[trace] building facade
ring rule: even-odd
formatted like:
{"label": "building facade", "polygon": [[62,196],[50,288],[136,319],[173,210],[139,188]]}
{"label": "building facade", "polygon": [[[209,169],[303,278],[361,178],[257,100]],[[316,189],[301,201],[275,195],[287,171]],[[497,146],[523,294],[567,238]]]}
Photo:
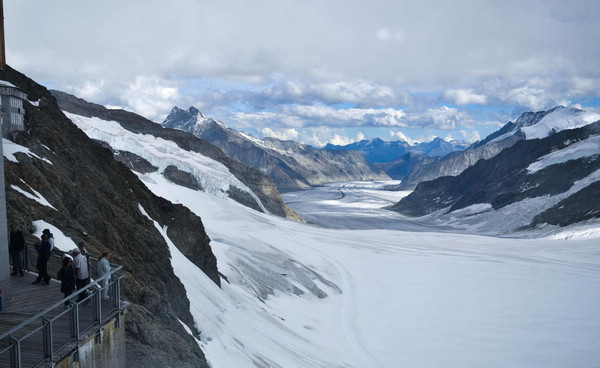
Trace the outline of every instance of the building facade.
{"label": "building facade", "polygon": [[26,94],[13,85],[5,81],[0,81],[0,121],[2,128],[2,137],[7,138],[10,132],[18,130],[23,131],[25,130],[24,118],[25,112],[23,105],[23,101],[26,100]]}

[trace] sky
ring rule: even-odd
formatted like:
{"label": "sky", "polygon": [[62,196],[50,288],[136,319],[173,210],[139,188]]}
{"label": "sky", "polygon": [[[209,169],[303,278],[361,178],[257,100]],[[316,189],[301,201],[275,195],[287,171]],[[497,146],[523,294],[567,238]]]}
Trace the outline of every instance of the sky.
{"label": "sky", "polygon": [[173,107],[197,107],[205,115],[259,138],[270,136],[320,146],[327,143],[342,144],[378,137],[384,140],[428,141],[435,137],[472,142],[481,139],[526,111],[537,111],[561,105],[600,111],[600,26],[600,2],[595,0],[553,1],[506,1],[292,0],[194,0],[158,1],[4,0],[7,64],[47,87],[67,92],[95,103],[136,112],[160,124]]}

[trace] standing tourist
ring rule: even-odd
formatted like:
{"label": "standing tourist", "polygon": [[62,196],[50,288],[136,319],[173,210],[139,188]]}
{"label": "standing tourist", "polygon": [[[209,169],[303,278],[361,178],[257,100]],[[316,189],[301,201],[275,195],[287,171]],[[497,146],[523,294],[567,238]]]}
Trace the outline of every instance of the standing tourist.
{"label": "standing tourist", "polygon": [[49,229],[44,229],[42,233],[47,235],[48,237],[48,241],[50,244],[50,246],[51,252],[54,248],[54,237],[52,233],[51,233]]}
{"label": "standing tourist", "polygon": [[[89,276],[90,276],[87,257],[82,254],[79,248],[75,248],[72,252],[74,257],[73,265],[75,270],[75,283],[78,291],[84,288],[89,284]],[[87,296],[87,292],[80,293],[78,298],[78,302],[81,302]]]}
{"label": "standing tourist", "polygon": [[87,250],[83,241],[82,241],[78,243],[78,247],[81,255],[85,256],[86,260],[87,260],[88,272],[88,285],[91,281],[91,258],[90,254]]}
{"label": "standing tourist", "polygon": [[[111,254],[105,250],[102,254],[97,264],[97,275],[100,280],[100,284],[102,288],[102,299],[108,299],[108,285],[110,276],[110,263],[109,261]],[[106,277],[103,279],[101,278]]]}
{"label": "standing tourist", "polygon": [[38,257],[36,265],[39,271],[38,278],[31,284],[38,284],[43,281],[42,285],[48,285],[50,280],[50,276],[48,274],[48,261],[50,260],[51,252],[50,244],[48,241],[48,237],[46,234],[42,234],[41,238],[41,242],[35,246],[36,251],[38,251]]}
{"label": "standing tourist", "polygon": [[[71,257],[65,254],[62,261],[62,268],[58,272],[57,277],[61,282],[61,287],[60,289],[63,294],[65,299],[72,294],[75,289],[75,271],[73,267],[73,261]],[[66,300],[64,303],[65,308],[69,308],[70,301]]]}
{"label": "standing tourist", "polygon": [[23,264],[22,259],[22,251],[25,246],[25,242],[23,233],[19,230],[18,230],[14,224],[10,224],[9,245],[9,251],[12,262],[13,267],[13,271],[10,275],[15,275],[20,274],[20,276],[24,276]]}

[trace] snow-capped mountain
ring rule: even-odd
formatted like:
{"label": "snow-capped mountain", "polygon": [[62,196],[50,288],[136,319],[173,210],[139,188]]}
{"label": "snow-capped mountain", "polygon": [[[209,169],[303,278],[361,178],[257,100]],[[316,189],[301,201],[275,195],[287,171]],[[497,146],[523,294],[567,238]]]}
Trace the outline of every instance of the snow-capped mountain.
{"label": "snow-capped mountain", "polygon": [[570,129],[580,127],[600,119],[600,115],[573,108],[559,106],[546,111],[524,113],[514,122],[509,122],[504,126],[481,141],[475,143],[465,150],[458,152],[453,152],[443,157],[426,158],[418,162],[408,176],[404,179],[400,186],[404,189],[412,189],[421,182],[445,176],[455,176],[482,159],[489,159],[508,147],[523,139],[529,139],[542,138],[565,129]]}
{"label": "snow-capped mountain", "polygon": [[343,146],[329,144],[324,148],[335,150],[355,150],[361,152],[369,162],[373,163],[377,167],[382,170],[392,178],[402,180],[411,173],[417,164],[428,158],[435,158],[466,149],[468,144],[456,141],[447,141],[440,138],[436,138],[429,142],[419,142],[412,145],[405,141],[384,141],[378,138],[370,140],[364,140]]}
{"label": "snow-capped mountain", "polygon": [[335,150],[353,150],[361,152],[368,161],[375,163],[383,163],[395,161],[409,153],[413,154],[418,153],[431,157],[444,156],[452,152],[462,150],[467,148],[468,144],[457,141],[447,141],[440,138],[436,138],[429,142],[419,142],[412,145],[405,141],[398,140],[396,141],[384,141],[379,138],[368,140],[363,140],[343,146],[330,144],[326,144],[325,148]]}
{"label": "snow-capped mountain", "polygon": [[230,157],[248,166],[259,170],[274,180],[279,190],[284,191],[308,188],[312,186],[330,182],[354,180],[379,180],[390,179],[387,175],[366,161],[364,157],[357,152],[351,151],[318,150],[307,145],[289,141],[283,141],[273,138],[259,139],[227,127],[222,123],[205,117],[196,109],[192,107],[186,111],[175,106],[162,124],[165,127],[183,130],[191,133],[219,147]]}
{"label": "snow-capped mountain", "polygon": [[[457,221],[474,226],[487,226],[491,223],[498,223],[497,230],[506,232],[548,224],[563,226],[600,218],[600,121],[589,124],[594,118],[598,120],[598,116],[584,113],[579,110],[560,108],[541,114],[537,114],[534,119],[517,120],[514,129],[502,135],[513,137],[519,135],[532,138],[519,140],[491,158],[479,161],[456,176],[448,176],[420,183],[411,194],[392,207],[396,211],[413,216],[429,215],[441,219]],[[478,148],[489,146],[492,142]]]}

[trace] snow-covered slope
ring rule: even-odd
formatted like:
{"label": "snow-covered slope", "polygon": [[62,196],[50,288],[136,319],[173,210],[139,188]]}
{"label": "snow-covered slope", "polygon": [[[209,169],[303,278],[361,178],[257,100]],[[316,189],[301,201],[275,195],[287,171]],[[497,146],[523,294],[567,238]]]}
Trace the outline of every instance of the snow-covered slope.
{"label": "snow-covered slope", "polygon": [[[436,367],[445,366],[482,367],[526,366],[531,367],[593,367],[600,363],[597,351],[600,338],[600,322],[596,317],[600,294],[593,292],[600,279],[600,248],[596,240],[513,240],[451,234],[417,233],[386,230],[334,230],[299,224],[252,212],[231,202],[222,202],[206,195],[188,195],[179,189],[177,198],[203,218],[222,272],[230,279],[220,290],[199,274],[175,248],[171,248],[173,266],[186,288],[196,322],[203,335],[200,343],[213,367],[401,367],[405,366]],[[174,200],[172,184],[149,177],[142,177],[155,193]]]}
{"label": "snow-covered slope", "polygon": [[[213,195],[223,198],[227,197],[227,192],[232,186],[244,191],[251,196],[260,204],[260,200],[246,185],[241,182],[222,164],[200,154],[182,149],[176,143],[149,135],[134,133],[122,128],[117,122],[104,120],[94,117],[90,118],[65,112],[65,115],[91,138],[106,143],[115,150],[127,151],[142,157],[154,166],[158,167],[158,171],[162,174],[168,166],[173,166],[194,176],[206,191]],[[261,205],[263,212],[267,210]]]}
{"label": "snow-covered slope", "polygon": [[[502,239],[432,232],[411,232],[391,230],[338,230],[297,223],[251,210],[218,194],[218,180],[231,180],[222,167],[201,158],[184,156],[181,162],[173,157],[181,154],[161,141],[141,136],[130,138],[115,125],[72,117],[89,134],[112,144],[135,145],[135,153],[159,166],[162,158],[175,164],[185,163],[190,171],[213,178],[215,191],[201,192],[178,186],[157,172],[136,175],[157,195],[184,205],[201,217],[219,263],[219,271],[228,278],[219,289],[168,240],[167,231],[152,219],[169,244],[173,269],[185,287],[196,326],[203,333],[198,341],[212,367],[304,367],[375,368],[460,366],[465,367],[496,367],[517,366],[540,367],[595,367],[599,365],[600,321],[597,317],[600,295],[595,291],[600,280],[600,246],[596,238],[563,240]],[[363,211],[380,204],[371,200],[376,194],[372,190],[352,197]],[[141,205],[139,211],[149,217]]]}

